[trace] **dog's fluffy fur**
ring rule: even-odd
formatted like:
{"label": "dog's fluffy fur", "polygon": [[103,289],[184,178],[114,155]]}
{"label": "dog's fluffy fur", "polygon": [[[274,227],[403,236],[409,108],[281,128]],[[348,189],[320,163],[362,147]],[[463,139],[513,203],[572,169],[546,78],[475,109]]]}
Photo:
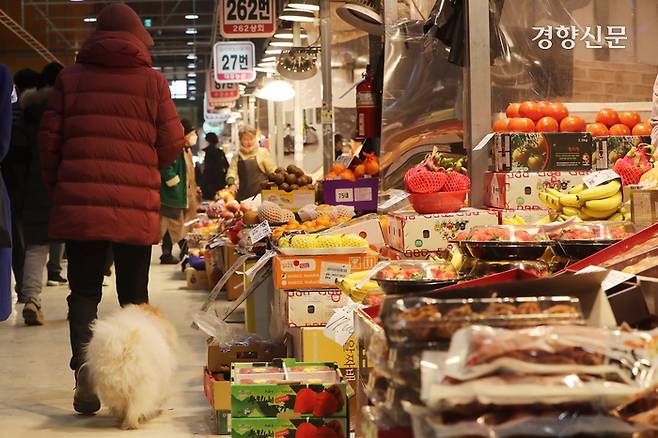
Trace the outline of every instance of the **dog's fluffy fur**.
{"label": "dog's fluffy fur", "polygon": [[96,320],[92,326],[92,338],[87,347],[87,362],[95,390],[101,401],[120,422],[123,429],[136,429],[140,423],[159,415],[163,404],[167,398],[175,368],[176,331],[157,308],[147,305],[129,305],[107,318]]}

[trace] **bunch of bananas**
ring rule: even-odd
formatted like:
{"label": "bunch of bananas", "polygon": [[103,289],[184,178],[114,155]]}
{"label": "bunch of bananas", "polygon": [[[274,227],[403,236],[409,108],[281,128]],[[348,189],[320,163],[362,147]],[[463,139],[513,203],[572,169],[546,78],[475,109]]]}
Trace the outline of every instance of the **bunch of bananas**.
{"label": "bunch of bananas", "polygon": [[565,220],[574,216],[584,221],[606,220],[611,221],[625,221],[631,219],[630,213],[623,205],[622,186],[618,180],[613,180],[595,187],[588,188],[584,183],[570,189],[565,193],[549,188],[545,189],[539,193],[539,198],[545,205],[559,213],[558,220]]}
{"label": "bunch of bananas", "polygon": [[369,295],[376,295],[383,294],[377,282],[369,279],[362,287],[358,288],[356,286],[370,271],[365,271],[354,272],[341,279],[336,279],[335,283],[340,288],[342,292],[350,297],[354,301],[359,303],[364,301]]}

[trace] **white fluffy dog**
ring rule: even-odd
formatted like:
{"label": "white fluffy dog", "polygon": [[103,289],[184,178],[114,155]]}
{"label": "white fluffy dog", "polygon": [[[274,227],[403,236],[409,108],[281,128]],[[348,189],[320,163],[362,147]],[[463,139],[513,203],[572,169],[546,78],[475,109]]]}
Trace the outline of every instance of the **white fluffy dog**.
{"label": "white fluffy dog", "polygon": [[175,368],[176,331],[160,311],[149,305],[130,305],[106,318],[97,320],[92,325],[92,338],[87,347],[87,363],[93,385],[100,400],[121,423],[121,429],[136,429],[140,423],[148,420],[160,414],[162,406],[167,398]]}

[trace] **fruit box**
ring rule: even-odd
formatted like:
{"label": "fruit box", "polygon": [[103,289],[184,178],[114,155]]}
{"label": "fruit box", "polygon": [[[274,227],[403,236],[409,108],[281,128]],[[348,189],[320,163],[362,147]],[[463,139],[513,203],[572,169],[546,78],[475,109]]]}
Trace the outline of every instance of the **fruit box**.
{"label": "fruit box", "polygon": [[326,325],[329,320],[337,309],[346,306],[350,302],[349,298],[338,289],[322,289],[276,290],[273,302],[273,307],[275,310],[275,317],[280,315],[284,320],[284,326],[289,328],[300,327],[317,327]]}
{"label": "fruit box", "polygon": [[379,178],[363,178],[353,182],[346,180],[328,180],[323,182],[323,187],[324,203],[331,205],[344,205],[353,206],[357,212],[376,212],[378,203],[378,192]]}
{"label": "fruit box", "polygon": [[261,190],[261,201],[269,201],[274,203],[285,209],[295,212],[306,205],[315,203],[315,190],[301,189],[288,192],[276,189]]}
{"label": "fruit box", "polygon": [[545,209],[546,207],[539,199],[539,192],[546,188],[553,188],[557,190],[564,191],[583,182],[583,178],[591,173],[590,171],[573,171],[565,172],[552,171],[548,172],[485,172],[485,204],[490,207],[504,209]]}
{"label": "fruit box", "polygon": [[213,411],[213,418],[216,424],[217,435],[230,436],[231,432],[231,415],[230,411]]}
{"label": "fruit box", "polygon": [[287,346],[283,343],[276,343],[268,341],[254,341],[256,342],[221,346],[221,347],[210,338],[207,342],[207,369],[211,372],[219,372],[230,371],[231,364],[235,362],[267,362],[277,358],[287,356]]}
{"label": "fruit box", "polygon": [[468,230],[477,225],[498,225],[498,215],[495,211],[465,208],[458,212],[450,213],[423,215],[413,212],[396,212],[388,214],[388,231],[389,245],[393,248],[404,253],[414,253],[414,251],[422,251],[433,252],[449,248],[448,240],[454,238],[457,233]]}
{"label": "fruit box", "polygon": [[185,269],[186,283],[187,289],[198,290],[210,290],[210,286],[207,275],[205,271],[199,271],[193,268],[189,267]]}
{"label": "fruit box", "polygon": [[344,438],[349,437],[349,424],[347,418],[314,418],[296,419],[274,418],[233,418],[231,437],[236,438],[272,438],[276,437],[297,438]]}
{"label": "fruit box", "polygon": [[289,330],[292,339],[295,357],[298,361],[305,362],[335,362],[341,370],[346,381],[350,382],[356,380],[356,375],[358,348],[356,336],[353,334],[343,346],[340,345],[331,339],[325,336],[323,327],[290,328]]}
{"label": "fruit box", "polygon": [[528,224],[532,224],[544,218],[550,214],[551,210],[545,209],[491,209],[499,214],[500,222],[502,225],[504,219],[512,218],[516,216],[521,218]]}
{"label": "fruit box", "polygon": [[592,156],[594,152],[592,137],[590,133],[497,133],[494,138],[493,152],[494,170],[499,172],[516,171],[551,171],[592,170]]}
{"label": "fruit box", "polygon": [[[348,417],[348,399],[347,386],[335,363],[327,362],[296,362],[293,358],[268,363],[234,364],[231,373],[231,411],[233,420],[238,418],[293,417]],[[268,380],[259,370],[267,370],[271,369],[285,369],[286,375],[291,379],[289,382],[273,376],[272,383],[245,383],[244,375]],[[326,375],[326,371],[312,371],[318,367],[330,370],[333,382],[323,383],[329,378],[316,378]],[[302,380],[316,380],[320,383],[301,383]],[[298,367],[311,370],[310,372],[297,371]],[[242,383],[236,383],[237,378],[242,378]],[[308,375],[310,379],[305,379],[303,375]],[[285,368],[280,368],[283,362]]]}
{"label": "fruit box", "polygon": [[441,250],[431,251],[424,249],[410,249],[403,252],[387,246],[381,249],[380,252],[381,257],[386,259],[393,260],[405,260],[409,259],[422,260],[426,260],[430,255],[434,255],[442,257],[446,254],[446,250]]}
{"label": "fruit box", "polygon": [[624,157],[628,151],[642,143],[651,143],[651,136],[609,136],[607,137],[598,137],[594,138],[594,144],[595,152],[593,156],[593,168],[596,170],[605,170],[613,167],[617,160]]}
{"label": "fruit box", "polygon": [[374,215],[361,216],[363,217],[353,219],[349,222],[333,229],[327,230],[324,234],[334,235],[339,234],[356,234],[366,239],[371,247],[380,248],[385,245],[385,239],[384,237],[381,223],[378,217]]}
{"label": "fruit box", "polygon": [[631,216],[633,221],[637,226],[644,227],[649,226],[658,222],[658,190],[640,189],[633,189],[630,191],[631,207]]}
{"label": "fruit box", "polygon": [[273,258],[273,272],[275,287],[279,289],[284,289],[335,288],[335,280],[343,277],[352,272],[372,269],[379,261],[378,254],[370,249],[361,253],[344,255],[318,256],[286,256],[278,255]]}
{"label": "fruit box", "polygon": [[208,368],[204,368],[204,392],[213,410],[218,411],[231,411],[231,397],[230,399],[231,383],[229,380],[225,380],[223,373],[217,373],[211,372]]}

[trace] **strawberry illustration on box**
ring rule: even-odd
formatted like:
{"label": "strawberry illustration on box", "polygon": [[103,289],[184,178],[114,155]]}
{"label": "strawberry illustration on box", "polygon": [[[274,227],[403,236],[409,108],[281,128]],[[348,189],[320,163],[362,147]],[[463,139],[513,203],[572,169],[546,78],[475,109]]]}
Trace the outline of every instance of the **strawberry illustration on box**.
{"label": "strawberry illustration on box", "polygon": [[238,418],[233,420],[232,425],[232,437],[239,438],[268,438],[272,437],[301,438],[344,438],[349,435],[349,424],[347,418],[330,419],[326,418],[289,419],[279,418]]}

